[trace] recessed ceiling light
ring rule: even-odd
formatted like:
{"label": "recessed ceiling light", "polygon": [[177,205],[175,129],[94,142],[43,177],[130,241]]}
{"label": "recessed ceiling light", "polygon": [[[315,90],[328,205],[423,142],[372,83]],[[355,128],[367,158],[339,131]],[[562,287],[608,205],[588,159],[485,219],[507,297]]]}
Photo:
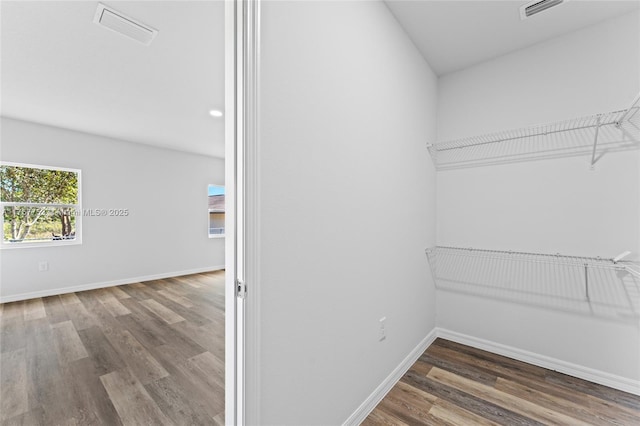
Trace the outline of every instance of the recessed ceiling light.
{"label": "recessed ceiling light", "polygon": [[221,117],[223,116],[223,112],[219,110],[217,110],[213,109],[209,111],[209,114],[213,117]]}

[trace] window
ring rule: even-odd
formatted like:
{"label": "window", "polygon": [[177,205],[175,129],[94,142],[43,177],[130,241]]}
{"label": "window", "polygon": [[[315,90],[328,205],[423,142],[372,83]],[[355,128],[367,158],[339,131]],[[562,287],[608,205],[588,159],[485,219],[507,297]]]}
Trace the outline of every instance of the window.
{"label": "window", "polygon": [[80,243],[81,214],[80,192],[81,170],[10,163],[0,163],[0,203],[3,211],[2,248],[28,247]]}
{"label": "window", "polygon": [[209,225],[209,230],[208,234],[210,238],[224,237],[225,233],[225,190],[224,186],[214,185],[208,185],[208,203]]}

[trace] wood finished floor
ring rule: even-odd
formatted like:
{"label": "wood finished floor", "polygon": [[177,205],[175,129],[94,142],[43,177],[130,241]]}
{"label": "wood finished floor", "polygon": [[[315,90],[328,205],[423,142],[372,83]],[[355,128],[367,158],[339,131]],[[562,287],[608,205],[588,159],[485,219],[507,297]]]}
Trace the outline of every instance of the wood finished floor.
{"label": "wood finished floor", "polygon": [[381,425],[453,425],[616,425],[635,426],[640,425],[640,397],[571,377],[566,375],[441,339],[437,339],[379,404],[363,423],[364,426]]}
{"label": "wood finished floor", "polygon": [[30,300],[0,305],[0,425],[209,425],[224,424],[224,271],[218,271]]}

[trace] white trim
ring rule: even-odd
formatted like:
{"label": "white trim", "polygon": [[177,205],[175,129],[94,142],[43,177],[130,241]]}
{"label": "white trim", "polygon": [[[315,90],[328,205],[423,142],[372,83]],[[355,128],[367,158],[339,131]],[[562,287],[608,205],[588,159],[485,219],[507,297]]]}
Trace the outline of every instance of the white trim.
{"label": "white trim", "polygon": [[82,241],[78,237],[71,239],[49,240],[33,241],[11,242],[6,242],[2,241],[0,245],[0,250],[5,250],[24,249],[33,248],[56,247],[70,246],[77,245],[81,245]]}
{"label": "white trim", "polygon": [[76,286],[44,290],[7,296],[0,296],[0,303],[5,303],[37,298],[76,292],[129,284],[188,275],[215,271],[225,269],[224,265],[215,266],[200,268],[143,276],[94,283]]}
{"label": "white trim", "polygon": [[245,332],[243,344],[244,355],[243,378],[245,387],[243,413],[237,424],[262,424],[261,344],[261,229],[260,205],[261,195],[261,161],[260,120],[260,98],[261,0],[243,0],[243,22],[244,32],[242,85],[243,137],[239,141],[241,156],[239,163],[243,166],[237,175],[241,181],[242,197],[241,217],[244,221],[241,230],[242,239],[240,253],[239,272],[248,286],[243,308]]}
{"label": "white trim", "polygon": [[363,422],[366,418],[386,395],[419,358],[438,336],[437,329],[434,329],[421,341],[373,392],[354,412],[343,424],[344,426],[351,425],[358,425]]}
{"label": "white trim", "polygon": [[74,172],[78,172],[82,170],[80,169],[66,167],[54,166],[36,164],[26,163],[7,161],[0,161],[0,165],[19,167],[28,168],[35,168],[48,170],[59,171]]}
{"label": "white trim", "polygon": [[64,208],[74,208],[79,211],[77,204],[50,203],[22,202],[0,202],[0,207],[37,207]]}
{"label": "white trim", "polygon": [[238,18],[239,0],[227,0],[224,5],[225,13],[225,109],[224,113],[225,123],[225,224],[225,262],[226,266],[225,283],[225,425],[239,425],[237,417],[238,406],[242,406],[243,400],[237,397],[243,390],[243,382],[238,376],[238,359],[243,359],[242,347],[238,348],[238,342],[242,337],[242,326],[238,320],[236,289],[237,270],[236,266],[238,241],[237,195],[237,188],[238,184],[237,173],[238,160],[236,151],[240,135],[238,131],[239,109],[238,97],[242,82],[238,78],[238,58],[242,27],[238,28]]}
{"label": "white trim", "polygon": [[483,339],[440,328],[436,328],[437,337],[476,348],[541,367],[612,388],[637,395],[640,395],[640,381],[635,380],[564,361],[554,358],[520,349]]}

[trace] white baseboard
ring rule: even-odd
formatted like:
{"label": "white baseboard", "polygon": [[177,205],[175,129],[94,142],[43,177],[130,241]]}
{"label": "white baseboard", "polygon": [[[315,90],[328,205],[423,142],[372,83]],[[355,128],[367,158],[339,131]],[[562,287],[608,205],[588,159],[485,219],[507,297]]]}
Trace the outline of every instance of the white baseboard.
{"label": "white baseboard", "polygon": [[435,328],[421,341],[373,392],[354,412],[343,424],[343,426],[356,426],[363,422],[370,413],[409,369],[418,359],[423,353],[433,342],[437,336]]}
{"label": "white baseboard", "polygon": [[638,381],[564,361],[554,358],[471,336],[440,328],[435,328],[436,336],[448,340],[493,353],[572,376],[578,378],[640,396],[640,381]]}
{"label": "white baseboard", "polygon": [[76,286],[44,290],[7,296],[0,296],[0,303],[5,303],[30,299],[83,291],[115,286],[155,280],[200,273],[210,272],[225,269],[225,265],[220,266],[216,266],[179,271],[143,276],[122,279],[88,284]]}

